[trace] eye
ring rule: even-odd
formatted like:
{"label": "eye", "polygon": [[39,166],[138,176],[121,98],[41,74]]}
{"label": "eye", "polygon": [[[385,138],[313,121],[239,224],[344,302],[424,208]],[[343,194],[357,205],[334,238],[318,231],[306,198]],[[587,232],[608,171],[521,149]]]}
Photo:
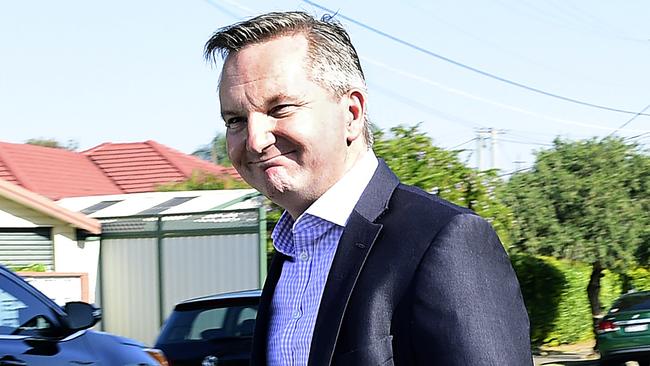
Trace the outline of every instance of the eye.
{"label": "eye", "polygon": [[234,117],[226,120],[225,123],[227,129],[238,129],[244,126],[246,122],[246,119],[241,117]]}
{"label": "eye", "polygon": [[290,104],[281,104],[276,106],[275,106],[270,110],[268,114],[273,117],[276,118],[282,118],[286,117],[292,113],[298,105]]}

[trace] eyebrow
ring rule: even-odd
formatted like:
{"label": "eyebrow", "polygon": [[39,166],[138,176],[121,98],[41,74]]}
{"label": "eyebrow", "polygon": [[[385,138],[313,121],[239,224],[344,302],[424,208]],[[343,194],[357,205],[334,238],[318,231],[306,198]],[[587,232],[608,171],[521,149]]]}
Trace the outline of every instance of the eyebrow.
{"label": "eyebrow", "polygon": [[[267,108],[270,106],[278,104],[282,102],[288,101],[293,102],[303,102],[303,98],[299,97],[299,96],[282,93],[279,93],[267,99],[264,103],[264,107]],[[221,110],[221,116],[224,121],[227,117],[241,115],[242,113],[238,110]]]}

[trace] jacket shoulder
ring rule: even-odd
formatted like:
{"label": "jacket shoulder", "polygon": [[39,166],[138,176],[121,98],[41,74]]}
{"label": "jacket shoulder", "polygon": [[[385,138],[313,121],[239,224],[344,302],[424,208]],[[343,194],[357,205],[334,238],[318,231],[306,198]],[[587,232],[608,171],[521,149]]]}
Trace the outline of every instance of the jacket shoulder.
{"label": "jacket shoulder", "polygon": [[443,199],[436,195],[425,191],[417,187],[400,183],[394,192],[393,198],[388,208],[400,210],[406,209],[419,215],[430,213],[431,215],[448,217],[450,219],[455,216],[463,214],[478,215],[470,209],[460,206]]}

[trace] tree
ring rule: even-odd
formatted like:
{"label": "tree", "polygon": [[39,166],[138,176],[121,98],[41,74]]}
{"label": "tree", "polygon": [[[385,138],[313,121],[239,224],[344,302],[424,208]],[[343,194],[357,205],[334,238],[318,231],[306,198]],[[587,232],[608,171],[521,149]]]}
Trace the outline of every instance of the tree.
{"label": "tree", "polygon": [[211,142],[198,148],[198,149],[191,154],[204,160],[209,161],[224,166],[232,166],[232,165],[227,154],[226,139],[225,135],[219,132],[212,140]]}
{"label": "tree", "polygon": [[51,138],[31,138],[24,143],[28,144],[46,147],[63,149],[67,150],[74,151],[79,148],[79,144],[74,140],[70,139],[64,144],[55,139]]}
{"label": "tree", "polygon": [[650,247],[648,231],[650,224],[650,157],[642,152],[636,144],[628,144],[617,138],[608,138],[600,140],[594,139],[573,142],[556,139],[553,148],[536,153],[536,162],[531,171],[516,174],[510,179],[504,192],[504,202],[513,210],[515,217],[512,234],[514,251],[551,256],[587,262],[591,265],[591,275],[587,291],[593,316],[601,314],[600,293],[600,281],[604,269],[619,270],[649,259],[641,254]]}
{"label": "tree", "polygon": [[190,178],[184,181],[163,184],[156,187],[156,191],[179,191],[202,190],[218,190],[229,189],[252,188],[243,181],[234,178],[227,174],[221,175],[215,175],[196,171],[192,174]]}
{"label": "tree", "polygon": [[508,235],[510,230],[511,214],[508,208],[497,198],[496,191],[502,183],[498,178],[495,171],[477,171],[466,166],[460,161],[458,154],[462,151],[451,151],[434,146],[431,138],[419,130],[419,125],[410,127],[398,126],[390,129],[390,136],[379,130],[374,130],[375,139],[374,150],[378,157],[384,159],[389,166],[404,183],[416,186],[459,205],[470,208],[491,222],[506,246],[509,241]]}

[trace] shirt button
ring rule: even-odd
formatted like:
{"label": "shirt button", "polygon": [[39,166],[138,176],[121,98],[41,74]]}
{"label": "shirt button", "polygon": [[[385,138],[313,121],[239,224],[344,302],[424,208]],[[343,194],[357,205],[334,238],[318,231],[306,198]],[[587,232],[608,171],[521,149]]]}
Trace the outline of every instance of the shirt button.
{"label": "shirt button", "polygon": [[306,251],[302,251],[304,252],[301,252],[299,256],[300,260],[305,261],[309,260],[309,255]]}
{"label": "shirt button", "polygon": [[299,319],[301,316],[301,312],[299,310],[295,310],[292,315],[293,315],[294,320],[295,319]]}

